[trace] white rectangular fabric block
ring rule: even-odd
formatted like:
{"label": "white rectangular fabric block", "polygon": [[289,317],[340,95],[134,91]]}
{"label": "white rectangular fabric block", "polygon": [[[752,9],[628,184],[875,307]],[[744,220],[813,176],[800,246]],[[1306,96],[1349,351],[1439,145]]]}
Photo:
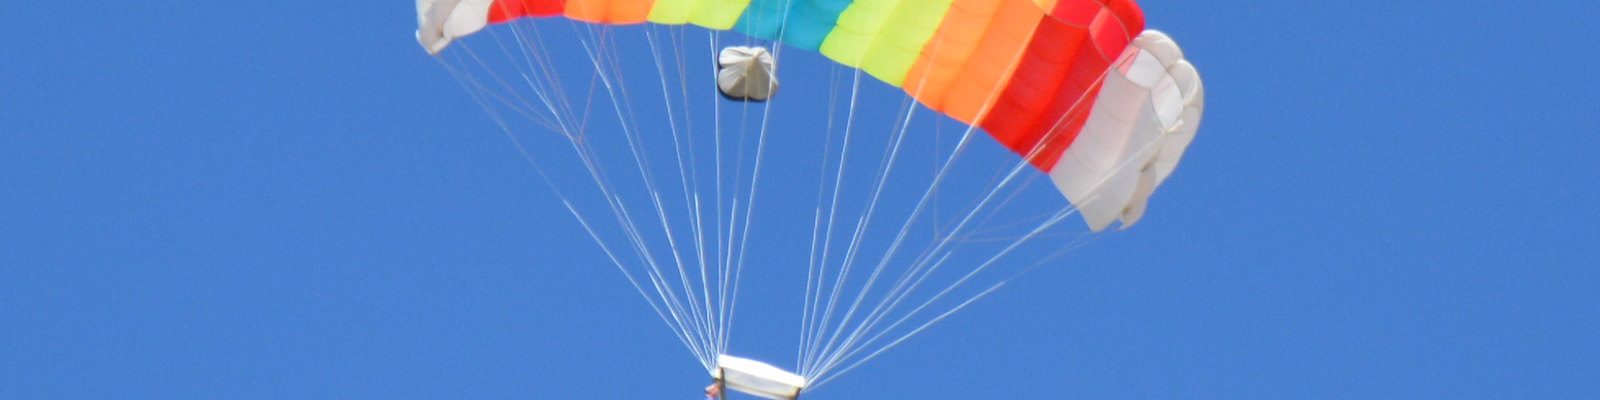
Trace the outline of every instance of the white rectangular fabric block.
{"label": "white rectangular fabric block", "polygon": [[717,367],[711,376],[726,388],[766,399],[779,400],[796,400],[805,385],[805,378],[777,367],[758,361],[725,355],[719,355]]}

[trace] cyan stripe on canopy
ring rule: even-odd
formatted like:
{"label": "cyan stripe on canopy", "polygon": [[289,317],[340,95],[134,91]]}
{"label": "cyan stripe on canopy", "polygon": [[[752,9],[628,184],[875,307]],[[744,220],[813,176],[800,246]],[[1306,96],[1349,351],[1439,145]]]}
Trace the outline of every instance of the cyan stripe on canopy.
{"label": "cyan stripe on canopy", "polygon": [[834,28],[840,14],[851,4],[853,0],[752,0],[741,16],[734,29],[747,35],[766,40],[778,40],[790,46],[811,51],[817,51],[826,37]]}

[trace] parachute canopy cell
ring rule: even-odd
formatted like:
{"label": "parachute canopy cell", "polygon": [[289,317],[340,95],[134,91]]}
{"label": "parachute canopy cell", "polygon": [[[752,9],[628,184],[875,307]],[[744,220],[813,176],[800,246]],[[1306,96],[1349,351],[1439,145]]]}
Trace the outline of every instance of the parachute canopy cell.
{"label": "parachute canopy cell", "polygon": [[[494,24],[525,17],[560,17],[597,24],[691,24],[714,30],[728,30],[818,53],[838,63],[861,70],[901,90],[925,106],[985,132],[1051,178],[1073,205],[1083,210],[1086,223],[1096,232],[1118,221],[1127,227],[1143,215],[1147,199],[1175,166],[1196,130],[1203,101],[1199,78],[1172,40],[1159,32],[1144,32],[1144,15],[1133,0],[473,0],[418,0],[418,41],[432,54],[443,50],[453,41]],[[723,93],[736,99],[759,100],[771,95],[758,83],[772,75],[770,54],[730,48],[718,57],[724,66],[718,78]]]}

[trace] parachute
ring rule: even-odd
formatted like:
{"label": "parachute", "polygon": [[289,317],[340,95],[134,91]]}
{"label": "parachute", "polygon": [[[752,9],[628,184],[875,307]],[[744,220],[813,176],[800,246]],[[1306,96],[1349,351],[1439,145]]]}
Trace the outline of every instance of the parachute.
{"label": "parachute", "polygon": [[[1069,252],[1108,227],[1128,228],[1145,217],[1152,194],[1170,178],[1197,131],[1205,104],[1202,81],[1175,41],[1162,32],[1145,29],[1145,16],[1134,0],[418,0],[418,42],[453,73],[537,168],[581,226],[711,374],[731,388],[767,398],[791,398],[829,383],[1032,269]],[[768,261],[807,260],[804,278],[789,287],[804,290],[796,373],[726,354],[746,260],[792,244],[805,255]],[[752,227],[780,219],[810,223],[809,235],[776,232],[756,254],[748,252]],[[761,201],[764,174],[782,173],[786,192],[816,181],[816,193]],[[531,145],[536,132],[554,132],[562,146]],[[777,98],[779,59],[789,75],[785,97]],[[1071,216],[1081,217],[1083,233],[1063,233]],[[945,123],[958,126],[954,139],[940,129]],[[772,173],[771,158],[782,158],[783,168]],[[973,140],[975,131],[1001,146]],[[882,85],[860,85],[864,74]],[[487,40],[466,39],[487,30]],[[447,52],[459,41],[468,49]],[[1039,196],[1040,186],[1057,196]]]}

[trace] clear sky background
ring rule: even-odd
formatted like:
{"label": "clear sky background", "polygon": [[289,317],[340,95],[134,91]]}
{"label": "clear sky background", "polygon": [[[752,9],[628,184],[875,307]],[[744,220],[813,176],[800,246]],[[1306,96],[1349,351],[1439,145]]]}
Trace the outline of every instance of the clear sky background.
{"label": "clear sky background", "polygon": [[[579,232],[509,142],[438,64],[417,48],[413,4],[286,0],[269,2],[19,2],[5,7],[8,39],[0,42],[0,398],[698,398],[705,375]],[[1600,398],[1600,95],[1598,6],[1586,1],[1510,2],[1413,1],[1243,2],[1145,0],[1149,25],[1176,36],[1207,81],[1207,116],[1185,163],[1154,201],[1152,214],[1134,230],[1104,236],[1057,266],[1044,268],[816,394],[820,399],[1291,398]]]}

